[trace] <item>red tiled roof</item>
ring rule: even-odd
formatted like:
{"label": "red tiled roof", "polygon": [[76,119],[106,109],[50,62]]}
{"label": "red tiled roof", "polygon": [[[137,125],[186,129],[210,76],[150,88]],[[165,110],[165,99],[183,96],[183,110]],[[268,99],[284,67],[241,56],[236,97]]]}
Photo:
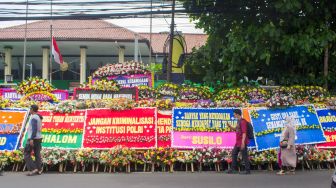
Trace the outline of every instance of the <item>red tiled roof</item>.
{"label": "red tiled roof", "polygon": [[[65,40],[134,40],[135,33],[127,29],[113,24],[103,20],[52,20],[53,30],[53,36],[58,39]],[[50,21],[38,21],[31,23],[27,24],[27,40],[46,40],[50,39]],[[0,40],[23,40],[25,32],[25,24],[16,26],[0,29]],[[140,38],[140,40],[145,38],[138,37]]]}
{"label": "red tiled roof", "polygon": [[[181,35],[185,38],[185,39],[187,46],[187,53],[191,53],[193,47],[198,48],[205,44],[208,37],[206,34],[197,34],[185,33]],[[164,45],[167,39],[169,34],[167,33],[152,33],[152,48],[154,53],[163,53],[164,51]],[[141,33],[140,35],[144,37],[149,41],[150,39],[150,34],[148,33]]]}
{"label": "red tiled roof", "polygon": [[[106,40],[127,41],[134,41],[136,32],[124,28],[103,20],[52,20],[53,30],[53,36],[58,40],[79,40],[83,41],[88,40],[97,40],[102,41]],[[27,24],[27,40],[50,40],[50,25],[51,21],[38,21]],[[0,29],[0,41],[9,41],[24,40],[25,30],[25,24],[16,26]],[[187,46],[187,53],[191,53],[193,47],[197,48],[205,44],[208,36],[204,34],[195,34],[183,33]],[[153,53],[163,53],[164,45],[169,33],[152,33],[152,45]],[[139,40],[144,41],[148,41],[149,45],[150,33],[139,33]]]}

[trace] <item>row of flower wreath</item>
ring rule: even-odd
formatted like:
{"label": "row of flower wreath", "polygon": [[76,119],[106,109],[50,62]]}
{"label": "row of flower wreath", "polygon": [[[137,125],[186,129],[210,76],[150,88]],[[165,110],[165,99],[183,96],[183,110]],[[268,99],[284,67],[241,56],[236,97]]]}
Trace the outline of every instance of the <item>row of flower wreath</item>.
{"label": "row of flower wreath", "polygon": [[[278,103],[281,105],[287,105],[291,103],[291,98],[298,100],[303,100],[318,101],[322,98],[328,95],[328,92],[324,89],[318,86],[292,86],[290,87],[283,87],[277,88],[271,91],[268,91],[261,88],[256,88],[246,87],[230,89],[224,89],[220,90],[216,88],[218,92],[214,98],[217,101],[226,100],[234,95],[235,99],[242,100],[262,101],[265,101],[271,98],[270,105]],[[199,86],[199,84],[194,84],[193,86],[183,85],[182,87],[171,83],[167,83],[160,86],[157,90],[153,90],[150,88],[142,88],[143,93],[140,93],[140,97],[153,98],[153,95],[169,95],[177,97],[179,99],[208,99],[212,97],[214,92],[209,87]],[[138,74],[144,74],[149,73],[148,67],[141,63],[131,61],[123,63],[109,64],[103,66],[99,68],[93,73],[93,77],[96,78],[103,79],[110,76],[114,76]],[[281,99],[276,99],[280,97]]]}
{"label": "row of flower wreath", "polygon": [[240,103],[265,103],[271,105],[285,106],[292,105],[296,103],[311,102],[322,102],[326,100],[330,95],[328,91],[318,86],[300,86],[282,87],[269,90],[264,89],[259,87],[243,87],[231,89],[224,88],[218,92],[214,92],[211,88],[204,86],[197,86],[197,87],[185,85],[179,85],[168,83],[161,85],[155,89],[151,88],[147,86],[139,86],[139,98],[159,98],[162,96],[171,96],[176,97],[177,100],[206,100],[213,99],[213,101],[230,101]]}
{"label": "row of flower wreath", "polygon": [[[181,104],[175,103],[183,108],[183,105],[197,107],[232,107],[253,106],[258,105],[270,107],[283,107],[301,104],[314,103],[319,103],[326,106],[336,106],[336,98],[330,98],[330,94],[323,88],[316,86],[303,86],[281,87],[270,91],[262,88],[258,88],[244,87],[232,89],[223,89],[215,94],[209,87],[203,86],[196,86],[198,87],[184,85],[180,86],[175,84],[167,83],[159,86],[158,88],[154,89],[147,86],[139,86],[139,99],[147,99],[139,103],[142,105],[152,105],[165,96],[171,96],[176,97]],[[54,88],[48,81],[37,77],[32,77],[20,83],[16,90],[20,93],[27,95],[32,93],[41,94],[47,97],[46,101],[58,102],[54,95],[50,95],[50,93]],[[114,80],[109,80],[103,79],[97,80],[93,85],[90,76],[89,83],[86,87],[96,90],[105,90],[118,91],[120,87]],[[160,102],[160,104],[155,104],[160,108],[167,109],[172,107],[176,104],[172,104],[165,102]],[[6,106],[8,102],[3,100],[0,102],[1,106]],[[183,104],[184,101],[193,102],[190,104]],[[35,99],[27,97],[25,99]],[[208,99],[214,99],[212,101]]]}
{"label": "row of flower wreath", "polygon": [[[135,166],[133,170],[137,171],[137,167],[142,165],[145,172],[148,166],[152,166],[152,171],[156,167],[163,167],[170,166],[174,169],[174,165],[182,164],[186,165],[187,164],[192,165],[192,170],[194,164],[198,165],[198,170],[201,170],[205,166],[211,166],[215,165],[216,170],[219,171],[226,166],[230,166],[232,162],[231,155],[231,150],[225,149],[207,148],[183,151],[170,148],[160,148],[142,151],[123,148],[115,148],[117,149],[103,150],[82,149],[76,150],[50,149],[43,149],[42,151],[43,165],[48,168],[58,165],[61,172],[69,165],[73,166],[75,171],[80,168],[84,171],[88,165],[92,165],[92,171],[99,171],[100,167],[104,167],[104,173],[107,168],[114,169],[118,167],[127,167],[130,172],[130,165]],[[335,151],[331,150],[321,150],[311,146],[297,146],[298,163],[302,165],[302,168],[315,168],[313,167],[320,168],[324,166],[328,168],[335,165]],[[277,163],[278,154],[276,150],[272,150],[260,152],[251,149],[249,152],[251,164],[259,169],[264,165],[273,169],[273,165]],[[12,168],[12,170],[20,170],[24,168],[23,153],[20,149],[13,151],[0,151],[0,167]]]}
{"label": "row of flower wreath", "polygon": [[[40,110],[52,110],[56,112],[65,113],[71,113],[75,110],[87,109],[96,108],[110,108],[113,110],[122,110],[131,109],[135,107],[156,107],[160,110],[170,110],[175,107],[198,108],[205,108],[228,107],[235,107],[239,108],[250,107],[263,107],[261,106],[255,106],[251,104],[237,105],[230,103],[217,103],[217,105],[210,105],[206,102],[192,102],[194,103],[186,102],[173,102],[168,99],[143,100],[135,101],[129,99],[121,98],[112,99],[90,100],[81,101],[75,100],[70,100],[62,101],[59,103],[51,103],[47,101],[58,101],[52,94],[50,94],[50,98],[46,101],[41,102],[32,100],[28,100],[24,99],[16,102],[11,101],[7,99],[0,99],[0,108],[29,108],[33,104],[37,104],[40,108]],[[327,108],[334,109],[336,106],[332,106],[325,104],[314,104],[315,108]],[[250,115],[254,118],[258,118],[259,114],[255,111]],[[49,94],[47,93],[42,93],[47,97]],[[31,95],[27,95],[28,97]],[[336,105],[336,98],[335,103]]]}

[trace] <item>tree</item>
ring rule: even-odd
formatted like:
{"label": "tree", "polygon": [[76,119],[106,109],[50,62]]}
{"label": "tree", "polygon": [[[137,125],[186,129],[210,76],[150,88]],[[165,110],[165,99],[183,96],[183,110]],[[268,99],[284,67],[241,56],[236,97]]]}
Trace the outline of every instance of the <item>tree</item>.
{"label": "tree", "polygon": [[[182,0],[184,6],[189,13],[191,19],[197,22],[196,26],[203,29],[209,35],[207,43],[204,47],[194,51],[188,60],[189,64],[203,66],[208,70],[204,77],[207,82],[215,82],[221,77],[228,78],[225,80],[236,84],[244,76],[255,78],[259,76],[274,80],[279,84],[313,84],[322,85],[328,81],[331,83],[336,83],[336,66],[334,65],[336,61],[335,52],[336,46],[336,4],[331,0],[266,0],[262,1],[242,0]],[[206,57],[203,58],[208,61],[201,61],[196,58],[205,49],[207,49]]]}

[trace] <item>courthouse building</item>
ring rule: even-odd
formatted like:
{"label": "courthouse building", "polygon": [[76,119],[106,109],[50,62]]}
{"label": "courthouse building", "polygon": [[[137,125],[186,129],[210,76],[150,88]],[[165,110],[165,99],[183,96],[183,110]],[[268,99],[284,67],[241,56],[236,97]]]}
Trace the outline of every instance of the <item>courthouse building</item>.
{"label": "courthouse building", "polygon": [[[52,33],[56,40],[64,60],[69,67],[60,72],[60,67],[57,63],[52,63],[52,80],[56,87],[67,88],[72,84],[81,82],[85,82],[88,76],[99,67],[109,63],[123,62],[130,60],[136,60],[147,64],[149,63],[150,49],[152,56],[152,62],[161,63],[166,55],[165,44],[169,33],[152,33],[152,50],[150,47],[150,33],[137,33],[103,20],[54,20],[52,23]],[[26,77],[30,76],[30,66],[32,66],[32,72],[33,76],[38,76],[49,79],[50,67],[49,63],[51,30],[50,27],[51,21],[39,21],[27,24],[27,32],[26,36],[27,40],[26,61],[27,66],[25,72]],[[5,75],[12,75],[14,80],[22,80],[25,30],[26,25],[21,25],[0,29],[0,80],[4,79]],[[186,53],[190,53],[192,48],[201,46],[206,43],[207,36],[203,34],[181,34],[184,36],[186,45]]]}

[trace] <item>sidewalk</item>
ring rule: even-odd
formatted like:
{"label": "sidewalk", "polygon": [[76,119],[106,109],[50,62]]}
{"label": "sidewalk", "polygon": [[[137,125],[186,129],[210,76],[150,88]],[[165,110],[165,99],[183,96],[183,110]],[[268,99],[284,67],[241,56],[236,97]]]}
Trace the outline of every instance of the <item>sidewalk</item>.
{"label": "sidewalk", "polygon": [[56,173],[49,173],[38,176],[29,177],[25,176],[25,173],[13,173],[9,172],[0,177],[0,188],[16,188],[21,187],[30,188],[73,188],[77,187],[82,188],[155,188],[159,187],[162,188],[219,188],[243,188],[247,187],[252,188],[309,188],[330,187],[331,181],[332,170],[299,171],[295,175],[276,176],[275,172],[255,172],[251,175],[228,175],[224,173],[207,172],[197,173],[187,173],[183,172],[167,173],[162,173],[158,172],[154,173],[130,173],[132,174],[118,173],[114,174],[100,173],[95,174],[89,173],[79,173],[75,174],[71,173],[62,174]]}

